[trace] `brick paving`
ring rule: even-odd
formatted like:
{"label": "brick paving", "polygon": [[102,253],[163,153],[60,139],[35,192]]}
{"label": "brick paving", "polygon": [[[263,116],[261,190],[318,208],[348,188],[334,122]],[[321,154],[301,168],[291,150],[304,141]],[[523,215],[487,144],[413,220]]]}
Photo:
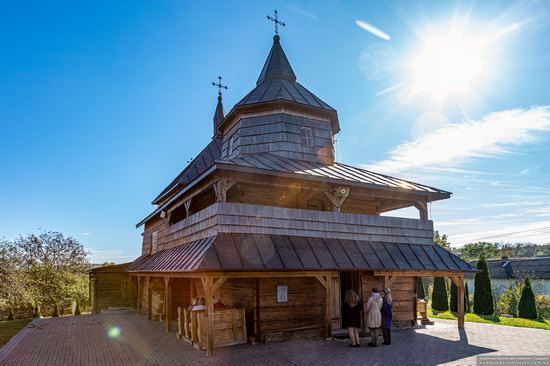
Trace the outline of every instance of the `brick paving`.
{"label": "brick paving", "polygon": [[[205,352],[197,351],[171,333],[164,332],[164,323],[148,321],[134,312],[42,319],[32,322],[0,350],[0,366],[60,365],[248,365],[437,365],[441,364],[458,365],[474,365],[476,355],[550,355],[550,331],[474,323],[466,323],[466,331],[458,331],[455,321],[435,319],[436,325],[410,330],[393,331],[392,345],[373,348],[365,346],[367,342],[363,339],[363,346],[358,348],[347,347],[349,340],[306,340],[267,344],[243,345],[216,349],[216,356],[207,359]],[[116,329],[120,330],[118,337]]]}

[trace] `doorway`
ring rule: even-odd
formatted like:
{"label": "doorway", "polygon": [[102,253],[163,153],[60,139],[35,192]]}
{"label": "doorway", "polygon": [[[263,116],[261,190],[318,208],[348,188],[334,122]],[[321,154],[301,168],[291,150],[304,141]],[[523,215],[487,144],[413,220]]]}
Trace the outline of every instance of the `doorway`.
{"label": "doorway", "polygon": [[[346,272],[340,272],[340,294],[341,306],[340,304],[341,315],[343,312],[342,306],[343,308],[345,298],[345,294],[348,289],[351,289],[359,295],[359,297],[362,297],[361,282],[361,272],[344,271]],[[343,320],[342,327],[344,330],[347,326]]]}

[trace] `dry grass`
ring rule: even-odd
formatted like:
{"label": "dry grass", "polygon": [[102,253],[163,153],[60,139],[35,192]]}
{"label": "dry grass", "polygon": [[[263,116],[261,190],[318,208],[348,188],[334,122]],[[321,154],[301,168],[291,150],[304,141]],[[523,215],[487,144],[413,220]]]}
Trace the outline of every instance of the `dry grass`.
{"label": "dry grass", "polygon": [[15,335],[29,323],[33,319],[18,319],[11,321],[0,321],[0,348],[4,345]]}

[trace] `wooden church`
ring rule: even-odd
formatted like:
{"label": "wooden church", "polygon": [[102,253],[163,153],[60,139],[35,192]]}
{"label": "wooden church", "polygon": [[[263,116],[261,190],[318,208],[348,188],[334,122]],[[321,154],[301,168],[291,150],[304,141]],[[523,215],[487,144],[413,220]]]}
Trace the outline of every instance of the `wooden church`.
{"label": "wooden church", "polygon": [[[299,83],[281,45],[280,36],[276,33],[269,53],[253,90],[225,114],[220,91],[213,121],[213,136],[206,146],[153,201],[155,210],[136,226],[143,227],[142,255],[124,269],[129,276],[128,303],[150,319],[161,319],[166,322],[166,331],[177,331],[183,338],[212,356],[214,347],[247,342],[266,342],[307,337],[329,337],[342,331],[341,310],[344,291],[354,289],[366,302],[372,287],[391,287],[394,299],[394,326],[408,327],[416,325],[416,279],[420,276],[448,276],[459,286],[458,301],[462,301],[464,272],[474,271],[471,266],[433,242],[433,222],[428,218],[427,203],[448,198],[452,193],[421,184],[373,172],[335,161],[334,136],[341,130],[337,111]],[[406,207],[416,207],[419,213],[419,219],[388,217],[380,214]],[[186,311],[193,297],[204,298],[204,311]],[[92,274],[96,287],[100,285],[99,274]],[[464,323],[461,312],[459,326]]]}

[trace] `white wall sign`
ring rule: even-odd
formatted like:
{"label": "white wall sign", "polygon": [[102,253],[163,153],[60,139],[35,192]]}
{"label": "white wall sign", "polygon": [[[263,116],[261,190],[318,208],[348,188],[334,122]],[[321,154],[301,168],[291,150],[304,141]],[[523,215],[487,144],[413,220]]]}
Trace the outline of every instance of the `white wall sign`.
{"label": "white wall sign", "polygon": [[288,300],[288,286],[286,285],[278,285],[277,288],[277,301],[278,303],[287,302]]}

